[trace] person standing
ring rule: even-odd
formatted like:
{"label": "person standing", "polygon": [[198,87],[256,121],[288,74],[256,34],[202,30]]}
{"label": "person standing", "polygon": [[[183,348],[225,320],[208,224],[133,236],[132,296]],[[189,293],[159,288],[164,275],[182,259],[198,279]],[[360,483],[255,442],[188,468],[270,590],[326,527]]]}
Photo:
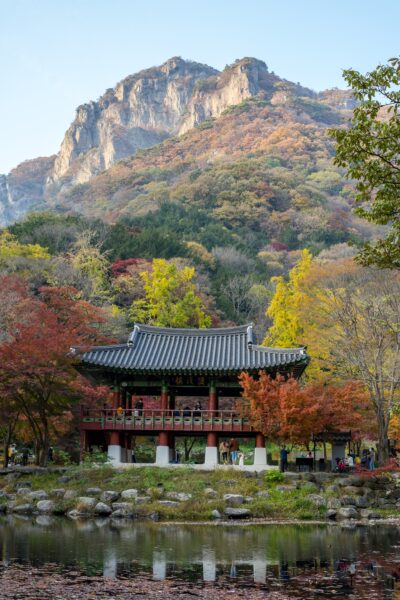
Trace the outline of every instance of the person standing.
{"label": "person standing", "polygon": [[369,459],[368,464],[369,470],[374,470],[375,466],[375,451],[371,446],[369,453]]}
{"label": "person standing", "polygon": [[283,446],[280,451],[280,470],[282,473],[286,471],[288,466],[288,455],[289,453],[285,446]]}
{"label": "person standing", "polygon": [[229,445],[229,447],[231,462],[234,466],[236,464],[238,456],[238,452],[239,446],[237,439],[231,438]]}
{"label": "person standing", "polygon": [[219,447],[220,457],[221,463],[226,464],[228,463],[229,446],[227,444],[225,440],[224,440],[220,442]]}

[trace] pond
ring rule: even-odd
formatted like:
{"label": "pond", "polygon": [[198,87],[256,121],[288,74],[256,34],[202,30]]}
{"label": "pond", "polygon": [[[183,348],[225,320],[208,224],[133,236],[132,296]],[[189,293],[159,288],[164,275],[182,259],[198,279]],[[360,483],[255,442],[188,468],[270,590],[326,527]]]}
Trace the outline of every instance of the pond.
{"label": "pond", "polygon": [[1,564],[3,572],[16,563],[30,566],[39,567],[50,563],[57,572],[67,573],[74,570],[89,576],[104,576],[114,578],[126,578],[145,577],[151,581],[172,580],[186,581],[195,586],[209,585],[284,591],[289,598],[333,597],[338,595],[354,598],[400,598],[400,528],[394,525],[343,527],[332,525],[187,525],[123,522],[112,522],[107,519],[71,521],[65,518],[41,517],[26,518],[6,516],[0,519]]}

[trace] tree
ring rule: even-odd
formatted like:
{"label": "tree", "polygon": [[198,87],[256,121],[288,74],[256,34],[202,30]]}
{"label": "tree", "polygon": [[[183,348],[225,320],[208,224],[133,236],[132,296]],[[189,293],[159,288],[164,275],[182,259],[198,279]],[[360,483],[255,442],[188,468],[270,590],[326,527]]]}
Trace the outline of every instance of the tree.
{"label": "tree", "polygon": [[196,286],[192,281],[195,275],[195,269],[186,266],[180,269],[174,263],[170,263],[163,259],[153,259],[151,272],[143,271],[140,275],[144,283],[144,288],[146,296],[145,300],[136,300],[132,304],[130,313],[133,320],[166,327],[208,327],[211,323],[211,318],[205,313],[203,301],[197,294]]}
{"label": "tree", "polygon": [[313,303],[313,319],[319,326],[320,336],[329,336],[329,360],[337,374],[362,382],[369,395],[374,411],[377,429],[380,460],[384,462],[388,457],[388,430],[391,417],[399,405],[400,395],[400,274],[386,270],[359,267],[356,271],[347,272],[325,280],[325,289]]}
{"label": "tree", "polygon": [[95,307],[77,298],[77,291],[71,288],[41,288],[38,298],[31,296],[27,287],[22,287],[19,279],[3,278],[0,288],[3,296],[6,291],[14,294],[15,300],[0,348],[0,396],[25,418],[29,424],[35,441],[38,462],[42,465],[46,464],[53,420],[68,413],[73,405],[88,388],[81,383],[80,378],[73,365],[75,358],[71,351],[71,347],[86,347],[101,339],[98,328],[104,319],[103,313]]}
{"label": "tree", "polygon": [[357,213],[373,223],[390,226],[388,234],[374,243],[366,243],[358,258],[362,264],[374,264],[380,267],[400,268],[400,215],[399,204],[400,182],[400,120],[399,116],[400,102],[400,57],[389,59],[388,64],[376,66],[376,69],[364,75],[353,69],[344,71],[344,77],[358,103],[354,110],[350,129],[332,129],[331,136],[336,140],[336,153],[335,162],[338,166],[346,168],[348,178],[356,180],[357,199],[362,205],[357,209]]}
{"label": "tree", "polygon": [[289,273],[288,281],[283,277],[275,277],[271,280],[276,283],[275,293],[269,306],[266,312],[267,316],[273,320],[273,324],[268,333],[263,343],[267,345],[285,347],[291,347],[296,346],[303,342],[304,328],[299,316],[299,308],[303,301],[303,291],[302,284],[311,268],[312,256],[307,249],[303,250],[299,261]]}
{"label": "tree", "polygon": [[281,444],[288,443],[309,445],[312,435],[325,431],[343,430],[348,429],[366,431],[370,432],[370,422],[368,418],[370,406],[368,397],[361,384],[354,382],[347,382],[341,385],[328,385],[318,382],[310,383],[304,386],[292,377],[286,380],[281,374],[273,378],[261,370],[257,379],[246,373],[242,373],[240,379],[243,390],[242,394],[246,402],[245,410],[255,429],[262,432],[265,436]]}

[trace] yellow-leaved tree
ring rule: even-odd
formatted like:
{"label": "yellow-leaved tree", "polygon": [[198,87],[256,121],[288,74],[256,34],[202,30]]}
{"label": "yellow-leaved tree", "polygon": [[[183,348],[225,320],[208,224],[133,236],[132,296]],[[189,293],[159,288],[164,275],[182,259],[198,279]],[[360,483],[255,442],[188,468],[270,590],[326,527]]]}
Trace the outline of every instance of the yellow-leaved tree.
{"label": "yellow-leaved tree", "polygon": [[304,282],[311,269],[312,259],[311,253],[306,249],[304,249],[297,264],[290,270],[288,280],[281,276],[271,278],[275,285],[275,292],[266,314],[272,319],[273,323],[263,343],[265,345],[281,347],[293,347],[304,343],[304,325],[301,320],[300,313],[300,309],[305,300]]}
{"label": "yellow-leaved tree", "polygon": [[162,259],[154,259],[151,271],[140,272],[140,276],[144,284],[145,299],[135,300],[132,304],[130,311],[130,316],[133,321],[148,323],[156,326],[173,327],[188,327],[203,328],[211,325],[211,318],[206,314],[204,303],[197,293],[196,285],[193,281],[195,274],[195,269],[187,266],[180,268],[175,264]]}

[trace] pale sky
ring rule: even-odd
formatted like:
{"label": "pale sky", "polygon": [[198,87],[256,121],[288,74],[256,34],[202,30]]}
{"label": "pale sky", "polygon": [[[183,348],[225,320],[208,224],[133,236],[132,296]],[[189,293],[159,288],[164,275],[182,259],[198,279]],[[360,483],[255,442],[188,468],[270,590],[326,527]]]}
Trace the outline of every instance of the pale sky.
{"label": "pale sky", "polygon": [[269,68],[284,78],[301,83],[318,91],[333,86],[344,87],[341,76],[343,68],[353,67],[365,72],[400,52],[399,42],[400,0],[219,0],[146,0],[0,0],[0,173],[5,173],[24,160],[56,153],[78,105],[98,97],[122,78],[141,69],[159,64],[176,55],[211,65],[220,69],[242,56],[252,56],[264,60]]}

